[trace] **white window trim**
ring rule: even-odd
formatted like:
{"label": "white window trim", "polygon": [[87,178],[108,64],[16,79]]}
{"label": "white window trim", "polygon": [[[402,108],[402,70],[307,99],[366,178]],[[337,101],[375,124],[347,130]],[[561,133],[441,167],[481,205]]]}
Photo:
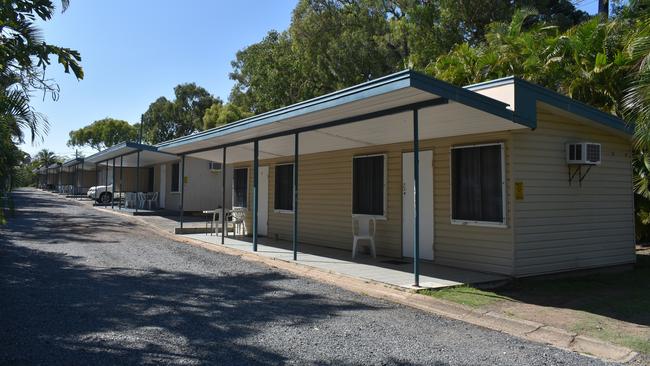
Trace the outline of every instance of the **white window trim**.
{"label": "white window trim", "polygon": [[[249,167],[235,167],[234,169],[233,167],[231,187],[232,185],[231,194],[231,205],[234,207],[242,207],[248,210],[249,196],[248,198],[249,190]],[[246,206],[235,206],[235,184],[234,186],[235,172],[237,170],[242,170],[242,169],[246,170]]]}
{"label": "white window trim", "polygon": [[387,153],[378,153],[376,154],[356,155],[352,157],[352,161],[351,188],[351,198],[350,202],[353,203],[354,197],[354,191],[353,187],[354,183],[354,159],[379,156],[383,156],[384,167],[383,172],[383,215],[359,214],[353,213],[354,207],[352,203],[351,208],[351,217],[372,217],[378,220],[387,220],[387,180],[388,176],[387,167],[388,169],[387,160]]}
{"label": "white window trim", "polygon": [[[493,143],[474,144],[453,146],[450,148],[449,159],[450,203],[450,208],[449,212],[451,224],[460,225],[499,228],[507,228],[507,198],[505,155],[505,142],[497,142]],[[482,221],[455,219],[453,217],[453,178],[452,151],[456,149],[490,146],[496,146],[496,145],[500,146],[501,158],[501,178],[502,200],[502,205],[503,221]]]}
{"label": "white window trim", "polygon": [[292,185],[291,183],[292,189],[292,202],[293,200],[292,206],[294,209],[290,210],[283,209],[279,209],[275,207],[275,197],[277,193],[276,191],[275,180],[275,174],[276,176],[277,172],[275,169],[276,167],[289,165],[295,167],[294,163],[280,163],[274,165],[274,200],[273,201],[274,205],[274,213],[285,214],[293,214],[295,211],[295,189],[293,182],[293,177],[292,180]]}
{"label": "white window trim", "polygon": [[[170,175],[170,194],[180,194],[181,181],[182,177],[181,176],[181,162],[176,162],[178,163],[173,163],[171,164]],[[171,176],[173,176],[173,166],[175,165],[177,164],[179,168],[178,173],[179,178],[178,181],[178,190],[176,191],[173,190],[173,187]]]}

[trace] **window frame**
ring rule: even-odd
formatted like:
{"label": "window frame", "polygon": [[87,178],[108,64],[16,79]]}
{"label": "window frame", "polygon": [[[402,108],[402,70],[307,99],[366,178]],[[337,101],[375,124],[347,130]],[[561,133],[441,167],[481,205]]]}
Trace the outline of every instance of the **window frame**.
{"label": "window frame", "polygon": [[[274,194],[273,201],[274,205],[273,209],[275,213],[288,214],[293,214],[295,211],[295,188],[293,182],[293,173],[291,179],[291,186],[292,210],[280,209],[276,207],[276,201],[277,191],[276,193],[277,186],[276,184],[277,170],[276,168],[280,166],[293,166],[293,169],[295,169],[295,163],[280,163],[274,165]],[[291,171],[295,174],[295,172]]]}
{"label": "window frame", "polygon": [[[387,220],[387,205],[388,191],[387,187],[388,177],[388,165],[387,163],[388,157],[387,153],[378,153],[374,154],[355,155],[352,157],[351,172],[351,197],[351,217],[372,217],[378,220]],[[354,159],[363,158],[375,157],[378,156],[383,156],[383,200],[382,215],[363,214],[355,213],[354,212]]]}
{"label": "window frame", "polygon": [[[505,142],[494,142],[492,143],[468,144],[451,146],[449,153],[449,175],[450,193],[449,200],[450,204],[449,214],[451,224],[460,225],[499,228],[507,228],[507,188],[505,158]],[[453,214],[454,210],[453,209],[453,169],[452,154],[453,150],[467,148],[485,147],[486,146],[500,146],[501,170],[501,188],[502,221],[488,221],[474,220],[454,219]]]}
{"label": "window frame", "polygon": [[[175,162],[171,164],[170,173],[170,193],[177,194],[181,193],[180,192],[181,182],[181,171],[180,166],[181,168],[181,163],[179,162]],[[173,173],[174,165],[178,165],[178,185],[177,190],[173,190]]]}
{"label": "window frame", "polygon": [[[248,209],[249,197],[248,198],[249,192],[249,185],[250,187],[249,181],[250,177],[249,174],[249,167],[235,167],[237,168],[233,168],[232,179],[232,189],[231,206],[234,207],[242,207]],[[235,171],[237,171],[238,170],[246,170],[246,194],[245,192],[246,200],[246,205],[244,206],[235,206],[235,198],[236,194],[234,180],[235,182]]]}

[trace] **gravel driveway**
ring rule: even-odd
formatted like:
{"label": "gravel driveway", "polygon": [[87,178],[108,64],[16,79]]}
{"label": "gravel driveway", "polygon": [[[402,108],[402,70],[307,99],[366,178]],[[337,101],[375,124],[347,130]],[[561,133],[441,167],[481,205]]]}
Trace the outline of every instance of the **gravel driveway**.
{"label": "gravel driveway", "polygon": [[499,333],[360,295],[226,255],[212,252],[153,235],[126,218],[104,213],[48,193],[26,189],[15,192],[17,212],[7,227],[0,228],[0,364],[14,365],[33,364],[55,365],[162,364],[235,364],[438,365],[604,365],[600,361],[521,340]]}

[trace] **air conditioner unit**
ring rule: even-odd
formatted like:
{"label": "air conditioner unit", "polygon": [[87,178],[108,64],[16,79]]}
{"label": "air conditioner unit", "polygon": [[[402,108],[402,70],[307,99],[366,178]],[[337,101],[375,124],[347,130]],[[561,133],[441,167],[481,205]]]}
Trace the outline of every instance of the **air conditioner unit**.
{"label": "air conditioner unit", "polygon": [[566,144],[566,151],[567,163],[571,165],[599,165],[601,162],[601,144],[588,142],[579,142],[575,143],[570,143]]}
{"label": "air conditioner unit", "polygon": [[213,162],[209,162],[209,170],[217,172],[221,170],[221,163]]}

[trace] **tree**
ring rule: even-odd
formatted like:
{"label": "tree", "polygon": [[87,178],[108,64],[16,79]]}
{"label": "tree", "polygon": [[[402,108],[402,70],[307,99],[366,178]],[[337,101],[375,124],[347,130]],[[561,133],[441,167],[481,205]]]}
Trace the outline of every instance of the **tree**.
{"label": "tree", "polygon": [[[58,63],[62,65],[66,73],[72,72],[79,79],[83,79],[83,71],[79,63],[81,59],[80,54],[74,50],[49,44],[44,41],[39,30],[35,25],[36,20],[45,21],[50,20],[54,12],[54,6],[51,0],[17,0],[1,2],[0,11],[0,122],[10,127],[13,136],[22,141],[22,128],[30,130],[32,141],[43,132],[47,132],[48,123],[46,119],[29,105],[31,96],[34,91],[41,91],[56,100],[58,96],[59,88],[52,80],[46,78],[44,74],[47,67],[51,64],[50,56],[55,56]],[[62,2],[64,11],[68,4],[67,0]]]}
{"label": "tree", "polygon": [[141,123],[143,126],[143,136],[144,140],[150,143],[156,143],[172,139],[175,137],[180,135],[177,128],[177,122],[174,109],[174,104],[164,97],[160,97],[148,107],[147,111],[141,116]]}
{"label": "tree", "polygon": [[[32,142],[48,131],[48,120],[30,105],[31,95],[35,92],[40,92],[57,100],[59,91],[58,85],[52,80],[46,78],[45,71],[51,63],[50,57],[54,56],[66,73],[72,72],[79,79],[83,79],[83,71],[79,63],[81,59],[80,54],[74,50],[53,45],[45,42],[35,24],[38,21],[49,21],[54,13],[54,6],[51,0],[14,0],[0,2],[0,222],[4,221],[3,214],[5,202],[5,192],[12,189],[16,181],[17,164],[21,162],[22,151],[15,145],[24,139],[23,128],[30,132]],[[62,0],[63,10],[68,6],[69,0]]]}
{"label": "tree", "polygon": [[222,109],[222,103],[214,103],[211,107],[206,110],[203,119],[203,129],[205,130],[216,127],[218,123],[219,116]]}
{"label": "tree", "polygon": [[53,151],[46,149],[42,149],[34,156],[32,160],[38,163],[38,166],[45,167],[57,162],[61,162],[61,160]]}
{"label": "tree", "polygon": [[300,0],[294,10],[290,27],[284,32],[272,31],[261,41],[238,52],[230,76],[236,83],[228,100],[239,107],[256,114],[281,107],[379,77],[409,67],[419,70],[430,69],[438,57],[459,45],[467,44],[471,47],[482,45],[489,27],[494,22],[509,23],[517,7],[534,7],[540,10],[520,24],[521,33],[542,22],[550,23],[563,30],[586,19],[588,14],[576,9],[569,0]]}
{"label": "tree", "polygon": [[203,118],[204,125],[204,129],[212,128],[243,119],[254,115],[250,112],[247,112],[233,103],[228,103],[224,105],[220,103],[216,103],[207,110]]}
{"label": "tree", "polygon": [[629,60],[622,51],[622,40],[627,27],[616,21],[602,23],[598,17],[594,18],[561,33],[557,27],[539,23],[533,24],[526,29],[525,25],[528,19],[535,16],[535,11],[523,9],[516,12],[509,23],[498,22],[491,24],[485,36],[486,41],[474,46],[466,42],[458,46],[447,55],[443,55],[426,71],[437,77],[459,85],[465,85],[511,75],[518,76],[562,93],[612,114],[622,116],[622,96],[627,81],[626,77]]}
{"label": "tree", "polygon": [[135,140],[138,135],[138,130],[126,121],[110,118],[107,118],[95,121],[89,125],[79,129],[71,131],[69,134],[68,146],[90,146],[98,151],[122,142]]}
{"label": "tree", "polygon": [[436,62],[427,67],[426,71],[436,77],[458,85],[466,85],[512,75],[519,76],[543,85],[553,82],[546,80],[547,65],[545,57],[545,52],[552,48],[558,37],[557,27],[548,27],[538,23],[525,30],[524,25],[528,19],[535,17],[538,13],[532,9],[521,9],[514,13],[509,23],[500,22],[492,23],[485,37],[485,42],[474,46],[467,42],[457,46],[448,54],[440,56]]}
{"label": "tree", "polygon": [[156,143],[187,135],[202,130],[204,125],[203,118],[207,109],[216,103],[221,103],[220,99],[213,96],[205,89],[192,83],[178,85],[174,89],[175,97],[174,101],[169,101],[166,97],[161,97],[151,104],[147,110],[141,117],[140,123],[143,124],[143,134],[144,140],[150,143]]}
{"label": "tree", "polygon": [[188,83],[179,85],[174,88],[176,98],[174,102],[175,112],[178,119],[179,127],[179,133],[186,135],[201,130],[203,126],[202,119],[206,110],[216,103],[221,103],[220,99],[213,96],[205,89],[193,83]]}
{"label": "tree", "polygon": [[280,32],[272,31],[260,42],[252,45],[236,53],[236,60],[231,63],[233,70],[230,74],[230,78],[235,81],[229,100],[244,109],[256,113],[260,113],[288,105],[313,96],[310,85],[310,81],[303,79],[297,53],[294,53],[291,38],[288,32]]}

